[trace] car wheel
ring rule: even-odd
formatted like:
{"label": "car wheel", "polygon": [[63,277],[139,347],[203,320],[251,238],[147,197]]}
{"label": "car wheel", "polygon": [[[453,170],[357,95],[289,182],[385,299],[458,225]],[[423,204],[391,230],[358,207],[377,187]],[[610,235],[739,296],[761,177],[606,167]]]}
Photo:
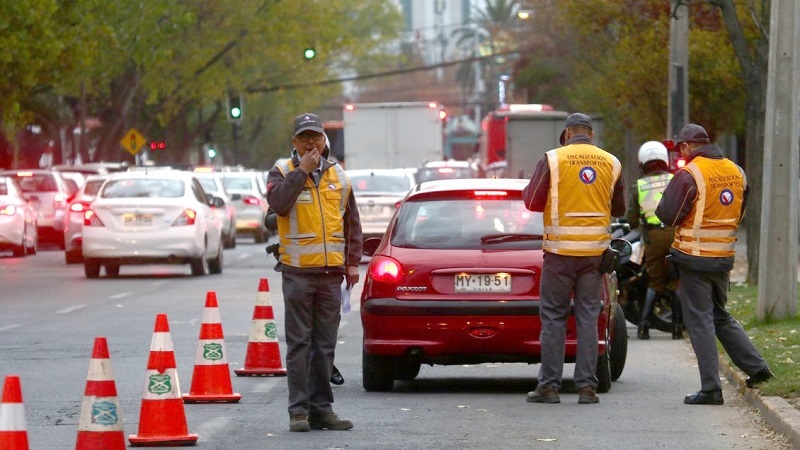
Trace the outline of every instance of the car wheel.
{"label": "car wheel", "polygon": [[264,231],[260,230],[256,230],[253,234],[255,243],[263,243],[265,240],[265,235]]}
{"label": "car wheel", "polygon": [[66,264],[77,264],[83,261],[80,252],[75,251],[73,252],[66,252],[65,250],[65,260]]}
{"label": "car wheel", "polygon": [[394,377],[394,365],[391,358],[378,356],[368,355],[366,351],[362,351],[362,374],[363,386],[366,391],[388,391],[392,389]]}
{"label": "car wheel", "polygon": [[214,274],[221,274],[223,270],[223,247],[221,243],[220,243],[216,257],[209,261],[208,265],[209,267],[209,273]]}
{"label": "car wheel", "polygon": [[605,393],[609,391],[611,387],[611,371],[608,350],[599,355],[598,358],[596,373],[598,380],[597,392],[601,393]]}
{"label": "car wheel", "polygon": [[114,277],[114,278],[119,276],[120,266],[117,264],[106,264],[105,267],[105,272],[108,277]]}
{"label": "car wheel", "polygon": [[618,303],[613,305],[612,317],[609,359],[611,375],[611,380],[616,381],[621,376],[626,362],[628,342],[627,327],[623,309]]}
{"label": "car wheel", "polygon": [[99,277],[101,264],[97,260],[93,259],[88,259],[84,258],[84,270],[86,278],[90,278],[91,279]]}
{"label": "car wheel", "polygon": [[407,361],[397,362],[396,366],[394,378],[398,380],[410,381],[416,378],[420,372],[421,366],[420,362]]}
{"label": "car wheel", "polygon": [[190,264],[191,268],[191,274],[194,276],[205,276],[208,272],[208,261],[205,256],[206,255],[201,255],[201,256],[192,260]]}
{"label": "car wheel", "polygon": [[22,243],[18,246],[14,246],[12,250],[13,256],[16,257],[24,257],[27,253],[25,237],[23,235],[23,238]]}

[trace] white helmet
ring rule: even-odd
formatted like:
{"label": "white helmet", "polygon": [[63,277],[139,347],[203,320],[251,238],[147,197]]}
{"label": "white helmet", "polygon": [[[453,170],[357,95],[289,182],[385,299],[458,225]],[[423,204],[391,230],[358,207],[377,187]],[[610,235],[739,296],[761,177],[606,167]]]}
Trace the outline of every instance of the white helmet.
{"label": "white helmet", "polygon": [[641,146],[638,152],[638,161],[643,165],[650,161],[660,160],[669,165],[668,152],[667,148],[660,142],[656,141],[648,141]]}

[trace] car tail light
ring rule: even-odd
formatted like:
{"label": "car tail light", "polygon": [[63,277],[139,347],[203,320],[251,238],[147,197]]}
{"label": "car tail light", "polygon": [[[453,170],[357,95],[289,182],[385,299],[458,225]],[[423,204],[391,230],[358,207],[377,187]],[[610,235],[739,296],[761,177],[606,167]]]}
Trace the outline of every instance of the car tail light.
{"label": "car tail light", "polygon": [[380,283],[386,283],[395,285],[401,282],[403,274],[402,265],[395,259],[384,256],[375,256],[371,262],[369,269],[370,273],[369,274],[374,281]]}
{"label": "car tail light", "polygon": [[14,205],[0,205],[0,215],[3,215],[12,216],[15,214],[16,210],[16,206]]}
{"label": "car tail light", "polygon": [[242,197],[242,202],[248,205],[259,206],[261,205],[261,201],[260,199],[256,197],[251,195],[247,195],[247,196]]}
{"label": "car tail light", "polygon": [[678,169],[679,169],[683,168],[686,164],[686,159],[682,157],[679,157],[676,161],[676,165]]}
{"label": "car tail light", "polygon": [[89,208],[89,203],[83,202],[77,202],[70,205],[69,210],[72,212],[81,213],[88,210]]}
{"label": "car tail light", "polygon": [[91,209],[84,211],[84,215],[83,226],[104,226],[103,222],[96,215]]}
{"label": "car tail light", "polygon": [[483,191],[477,190],[472,192],[472,197],[480,199],[503,199],[508,198],[508,192],[504,191]]}
{"label": "car tail light", "polygon": [[196,221],[197,212],[191,209],[185,209],[175,220],[172,224],[172,226],[181,226],[194,225]]}

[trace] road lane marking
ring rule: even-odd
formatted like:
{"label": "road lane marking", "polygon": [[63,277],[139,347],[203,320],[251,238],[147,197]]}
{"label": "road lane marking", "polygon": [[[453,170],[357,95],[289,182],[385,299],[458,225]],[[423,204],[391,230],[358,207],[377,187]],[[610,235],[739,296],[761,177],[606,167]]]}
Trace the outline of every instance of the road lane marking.
{"label": "road lane marking", "polygon": [[76,305],[64,308],[56,311],[57,314],[66,314],[86,307],[86,305],[82,304],[78,305]]}
{"label": "road lane marking", "polygon": [[4,326],[0,327],[0,332],[1,332],[13,329],[22,326],[21,324],[11,324]]}
{"label": "road lane marking", "polygon": [[126,297],[132,295],[130,292],[123,292],[121,293],[115,294],[109,297],[109,298],[114,299],[118,299]]}

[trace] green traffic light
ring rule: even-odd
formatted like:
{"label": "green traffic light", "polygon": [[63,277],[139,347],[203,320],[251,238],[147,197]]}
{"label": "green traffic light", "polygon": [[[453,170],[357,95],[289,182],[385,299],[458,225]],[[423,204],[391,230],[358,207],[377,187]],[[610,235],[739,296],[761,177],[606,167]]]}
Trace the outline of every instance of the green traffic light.
{"label": "green traffic light", "polygon": [[210,158],[214,158],[216,155],[216,153],[215,149],[211,148],[208,151],[208,155]]}
{"label": "green traffic light", "polygon": [[304,51],[304,58],[308,60],[312,59],[316,56],[316,52],[314,48],[306,48]]}
{"label": "green traffic light", "polygon": [[232,107],[230,111],[230,114],[232,118],[236,119],[241,117],[241,109],[238,107]]}

